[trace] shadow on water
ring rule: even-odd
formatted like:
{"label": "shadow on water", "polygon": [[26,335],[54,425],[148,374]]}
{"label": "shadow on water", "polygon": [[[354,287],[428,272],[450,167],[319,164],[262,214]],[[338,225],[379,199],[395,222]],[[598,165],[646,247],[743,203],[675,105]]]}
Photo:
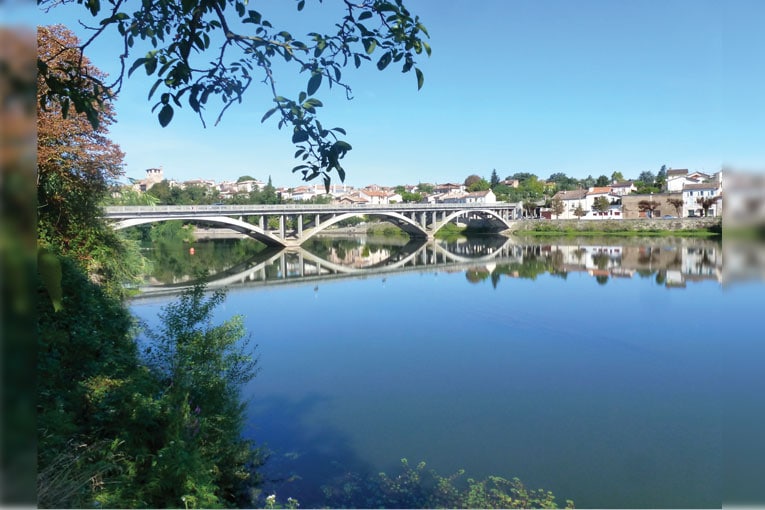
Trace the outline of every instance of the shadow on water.
{"label": "shadow on water", "polygon": [[261,472],[264,478],[263,495],[276,494],[281,503],[290,497],[297,499],[303,508],[321,507],[327,503],[323,489],[340,487],[350,474],[365,476],[370,475],[370,466],[361,460],[353,449],[347,436],[330,426],[311,420],[319,407],[330,405],[329,398],[313,393],[295,400],[283,397],[252,398],[248,406],[248,422],[256,425],[246,433],[259,444],[259,429],[269,430],[269,442],[261,445],[270,455]]}

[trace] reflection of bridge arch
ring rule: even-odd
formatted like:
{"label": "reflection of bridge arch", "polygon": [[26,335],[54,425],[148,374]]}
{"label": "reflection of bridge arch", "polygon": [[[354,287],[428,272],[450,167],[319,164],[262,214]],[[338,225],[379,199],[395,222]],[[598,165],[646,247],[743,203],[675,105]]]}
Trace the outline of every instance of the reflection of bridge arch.
{"label": "reflection of bridge arch", "polygon": [[494,250],[490,253],[477,257],[469,257],[452,253],[443,246],[437,243],[434,246],[436,251],[444,256],[453,262],[467,263],[488,262],[496,259],[500,256],[506,254],[508,248],[515,245],[514,244],[511,239],[507,238],[502,245]]}
{"label": "reflection of bridge arch", "polygon": [[255,225],[239,220],[225,216],[175,216],[173,217],[142,217],[123,220],[115,224],[115,229],[119,230],[139,225],[174,220],[178,220],[213,224],[225,226],[231,229],[249,236],[270,246],[286,247],[286,243],[278,237],[271,234]]}
{"label": "reflection of bridge arch", "polygon": [[[269,255],[264,259],[245,269],[232,274],[223,274],[219,277],[206,280],[206,285],[211,288],[217,288],[259,281],[266,283],[268,268],[279,262],[277,280],[297,281],[301,278],[339,277],[343,275],[360,277],[426,267],[450,266],[488,262],[508,257],[510,247],[516,246],[511,239],[506,239],[503,244],[488,254],[477,257],[469,257],[455,254],[449,251],[437,241],[413,243],[410,251],[399,254],[400,258],[392,262],[387,260],[374,265],[362,268],[350,267],[328,261],[300,247],[283,249]],[[300,267],[300,275],[288,276],[288,254],[297,259]],[[153,293],[172,289],[179,290],[192,286],[195,282],[186,282],[183,284],[154,289],[145,287],[144,292]],[[306,264],[312,264],[311,271],[306,270]]]}

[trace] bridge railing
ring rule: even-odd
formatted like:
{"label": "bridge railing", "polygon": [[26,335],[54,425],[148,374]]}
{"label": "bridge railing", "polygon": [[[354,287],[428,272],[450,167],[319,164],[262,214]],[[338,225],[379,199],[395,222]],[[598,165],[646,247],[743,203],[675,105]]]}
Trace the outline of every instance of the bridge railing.
{"label": "bridge railing", "polygon": [[501,210],[516,209],[520,206],[514,203],[498,202],[496,203],[474,203],[470,204],[458,203],[431,204],[411,203],[389,204],[358,204],[354,205],[332,204],[288,204],[266,205],[167,205],[145,206],[108,206],[104,208],[105,216],[142,215],[194,213],[245,214],[285,214],[347,212],[356,212],[362,215],[366,212],[385,211],[418,211],[477,210],[486,209]]}

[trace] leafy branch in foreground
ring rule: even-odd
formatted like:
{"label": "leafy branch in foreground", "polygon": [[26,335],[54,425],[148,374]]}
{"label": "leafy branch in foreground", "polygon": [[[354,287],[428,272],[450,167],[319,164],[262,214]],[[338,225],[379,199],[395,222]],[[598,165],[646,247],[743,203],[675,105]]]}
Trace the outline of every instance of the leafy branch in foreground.
{"label": "leafy branch in foreground", "polygon": [[[268,87],[275,105],[262,116],[262,122],[277,112],[280,117],[278,127],[291,127],[293,142],[299,147],[294,156],[302,162],[292,170],[301,173],[306,181],[322,175],[328,186],[333,169],[343,181],[345,173],[339,161],[352,147],[336,135],[346,135],[342,128],[325,129],[315,113],[324,104],[314,96],[323,85],[341,87],[348,99],[352,98],[351,88],[343,77],[343,70],[350,65],[359,68],[363,63],[376,61],[376,67],[382,71],[393,63],[400,63],[402,72],[415,71],[418,89],[423,85],[424,75],[416,65],[416,55],[431,54],[426,27],[404,5],[402,0],[342,0],[342,15],[330,33],[309,32],[302,39],[265,19],[261,12],[248,8],[246,0],[145,0],[135,7],[124,0],[110,0],[104,5],[98,0],[40,0],[39,5],[49,10],[61,4],[80,3],[94,20],[84,26],[93,35],[77,47],[81,54],[104,33],[116,31],[121,39],[120,70],[111,83],[83,69],[55,69],[48,60],[38,57],[38,70],[51,92],[49,100],[58,98],[65,117],[70,104],[96,125],[104,91],[114,95],[120,91],[125,77],[140,69],[157,78],[147,94],[163,128],[171,122],[176,108],[186,104],[205,122],[204,114],[207,107],[217,101],[216,125],[230,106],[240,102],[254,81],[261,81]],[[307,76],[305,89],[293,100],[277,92],[276,62]],[[303,11],[306,0],[296,0],[297,11]],[[149,48],[142,57],[134,58],[140,47]],[[70,82],[76,82],[77,87],[71,89]]]}

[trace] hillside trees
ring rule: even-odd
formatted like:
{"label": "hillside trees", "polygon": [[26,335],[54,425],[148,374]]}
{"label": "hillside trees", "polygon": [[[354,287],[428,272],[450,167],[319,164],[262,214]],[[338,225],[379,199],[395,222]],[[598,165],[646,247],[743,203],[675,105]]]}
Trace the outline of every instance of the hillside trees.
{"label": "hillside trees", "polygon": [[[322,86],[340,88],[350,100],[351,90],[342,73],[351,64],[357,68],[372,61],[380,71],[398,63],[402,72],[415,72],[418,90],[424,84],[424,75],[415,60],[423,54],[430,55],[427,30],[418,17],[405,8],[402,0],[386,1],[379,0],[343,1],[340,6],[342,14],[329,33],[310,32],[304,37],[295,37],[286,27],[274,26],[261,12],[251,9],[243,0],[202,0],[198,2],[166,0],[129,4],[121,2],[78,1],[87,17],[82,23],[93,33],[86,42],[67,44],[71,51],[80,54],[107,32],[120,37],[122,44],[115,46],[115,56],[122,68],[112,82],[106,83],[104,76],[90,71],[86,66],[70,65],[71,73],[57,73],[45,56],[38,58],[39,75],[48,88],[46,103],[56,102],[86,115],[94,127],[99,123],[98,113],[108,98],[119,92],[126,77],[137,71],[157,78],[148,94],[161,126],[167,126],[172,120],[176,109],[186,106],[198,114],[204,126],[208,108],[217,111],[216,125],[230,106],[241,102],[253,82],[264,82],[273,105],[262,117],[262,122],[276,113],[279,129],[286,127],[297,150],[298,165],[292,168],[307,180],[322,176],[328,187],[333,170],[342,181],[346,174],[340,162],[352,146],[338,137],[346,132],[341,128],[326,129],[319,120],[316,110],[324,105],[315,95]],[[277,72],[304,74],[307,85],[296,97],[287,97],[279,90]],[[74,4],[76,0],[40,0],[39,6],[50,9],[63,4]],[[297,0],[297,12],[303,11],[306,0]]]}

